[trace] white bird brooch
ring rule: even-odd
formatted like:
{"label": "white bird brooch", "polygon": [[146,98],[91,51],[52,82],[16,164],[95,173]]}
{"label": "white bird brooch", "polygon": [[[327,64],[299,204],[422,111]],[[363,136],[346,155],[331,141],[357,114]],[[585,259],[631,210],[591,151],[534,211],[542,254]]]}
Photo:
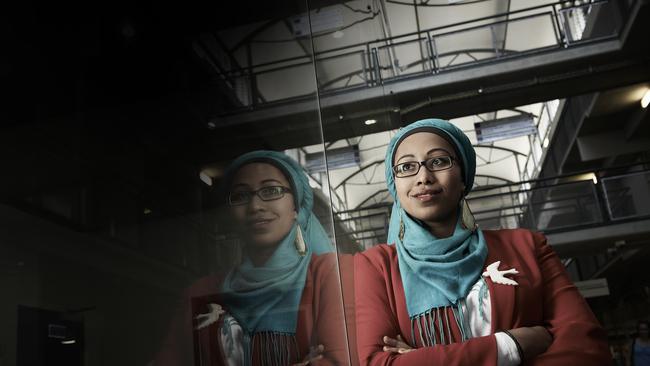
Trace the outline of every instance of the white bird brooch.
{"label": "white bird brooch", "polygon": [[516,281],[505,277],[505,275],[510,274],[518,274],[519,272],[514,268],[502,271],[499,270],[500,261],[496,261],[488,266],[481,276],[485,277],[489,277],[494,283],[508,285],[519,285]]}
{"label": "white bird brooch", "polygon": [[195,319],[200,321],[196,328],[198,330],[203,328],[218,321],[219,318],[225,311],[220,305],[212,303],[208,303],[209,311],[210,312],[197,315]]}

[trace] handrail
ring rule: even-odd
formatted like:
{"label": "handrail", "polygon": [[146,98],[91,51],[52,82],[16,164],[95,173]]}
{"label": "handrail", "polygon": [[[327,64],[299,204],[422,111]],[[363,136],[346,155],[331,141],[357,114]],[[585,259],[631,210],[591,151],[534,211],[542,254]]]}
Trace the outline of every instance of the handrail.
{"label": "handrail", "polygon": [[[547,8],[555,10],[556,6],[562,6],[566,1],[557,1],[557,2],[535,6],[531,7],[482,17],[441,26],[426,29],[394,36],[371,41],[361,42],[317,52],[312,55],[304,55],[296,56],[274,61],[251,65],[250,68],[257,68],[295,61],[306,58],[311,61],[313,57],[320,60],[319,56],[344,50],[359,48],[351,53],[355,53],[369,48],[373,45],[383,44],[381,47],[391,47],[396,46],[392,42],[398,39],[407,38],[415,36],[423,36],[425,40],[428,35],[434,32],[497,18],[507,17],[540,9]],[[467,31],[503,23],[509,23],[542,15],[550,15],[553,19],[557,19],[557,15],[556,10],[551,12],[538,13],[518,18],[510,18],[493,23],[474,26],[472,27],[454,30],[448,32],[435,34],[434,36],[443,36]],[[595,0],[587,5],[591,6],[608,2],[611,0]],[[562,11],[584,7],[584,4],[561,8]],[[228,72],[245,71],[248,67],[245,69],[234,69]]]}
{"label": "handrail", "polygon": [[[616,205],[623,205],[635,197],[635,192],[642,188],[631,186],[625,181],[627,177],[650,173],[650,168],[645,167],[647,161],[608,168],[596,169],[601,173],[608,174],[606,179],[593,183],[589,180],[567,181],[552,185],[538,184],[550,181],[560,181],[564,178],[577,175],[576,173],[560,175],[548,178],[495,186],[489,188],[498,191],[508,187],[507,191],[475,197],[468,197],[469,204],[475,208],[474,214],[479,225],[483,222],[484,228],[496,227],[521,227],[548,232],[557,232],[597,225],[608,225],[650,217],[650,211],[645,209],[647,202],[636,202],[632,210],[617,212]],[[373,205],[346,211],[351,216],[344,218],[346,222],[387,215],[391,203],[379,203]],[[606,181],[620,179],[623,186],[608,191]],[[611,173],[637,166],[641,166],[641,170],[616,174]],[[520,186],[515,191],[508,188],[514,185]],[[499,197],[510,197],[505,201]],[[371,229],[365,229],[361,232],[373,231]],[[360,216],[354,217],[356,211]],[[610,211],[604,210],[605,206]]]}
{"label": "handrail", "polygon": [[[496,186],[492,186],[488,188],[484,188],[480,187],[473,189],[473,193],[474,192],[503,187],[514,186],[526,184],[542,183],[543,182],[572,177],[590,173],[594,173],[594,174],[606,171],[610,171],[624,169],[636,166],[650,165],[650,161],[643,161],[639,162],[612,167],[598,168],[586,169],[564,174],[554,176],[550,177],[527,180]],[[650,171],[650,168],[645,168],[637,172],[641,172]],[[596,178],[601,179],[601,176]],[[602,177],[603,179],[606,177]]]}

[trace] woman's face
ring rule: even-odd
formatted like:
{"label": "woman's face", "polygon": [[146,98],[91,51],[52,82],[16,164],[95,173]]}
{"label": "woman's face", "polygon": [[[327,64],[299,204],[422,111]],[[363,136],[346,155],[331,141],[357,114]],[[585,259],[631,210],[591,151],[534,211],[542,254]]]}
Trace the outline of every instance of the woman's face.
{"label": "woman's face", "polygon": [[433,133],[425,132],[418,132],[407,137],[401,142],[396,151],[393,166],[405,162],[420,162],[430,158],[442,156],[450,156],[455,160],[451,169],[431,172],[422,166],[417,174],[409,177],[395,178],[395,184],[398,198],[401,205],[406,212],[413,217],[423,221],[429,225],[451,221],[455,222],[459,202],[465,187],[462,181],[461,172],[458,159],[451,145],[443,138]]}
{"label": "woman's face", "polygon": [[[269,247],[277,245],[290,231],[297,217],[293,193],[285,193],[282,198],[268,201],[264,201],[256,194],[252,195],[250,202],[240,205],[229,207],[245,239],[254,246]],[[264,187],[279,186],[291,188],[289,181],[281,171],[273,165],[265,163],[251,163],[243,166],[235,173],[231,187],[231,193],[256,191]]]}

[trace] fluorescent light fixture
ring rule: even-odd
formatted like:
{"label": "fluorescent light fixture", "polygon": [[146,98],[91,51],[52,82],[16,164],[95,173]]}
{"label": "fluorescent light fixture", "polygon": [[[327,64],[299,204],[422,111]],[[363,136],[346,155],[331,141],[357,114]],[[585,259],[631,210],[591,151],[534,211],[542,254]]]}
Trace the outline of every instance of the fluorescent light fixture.
{"label": "fluorescent light fixture", "polygon": [[369,119],[364,122],[366,126],[367,125],[371,125],[376,123],[378,121],[375,119]]}
{"label": "fluorescent light fixture", "polygon": [[71,345],[76,343],[76,340],[75,339],[71,339],[69,340],[65,340],[61,341],[61,344],[67,345]]}
{"label": "fluorescent light fixture", "polygon": [[528,114],[521,114],[519,115],[474,123],[474,127],[478,143],[486,143],[508,139],[537,133],[537,128],[535,125],[532,115]]}
{"label": "fluorescent light fixture", "polygon": [[597,175],[593,172],[589,172],[591,173],[586,173],[577,175],[570,178],[569,177],[569,181],[585,181],[592,180],[594,184],[598,184],[598,179]]}
{"label": "fluorescent light fixture", "polygon": [[201,171],[199,175],[200,180],[209,186],[212,186],[212,177],[209,176],[206,171]]}
{"label": "fluorescent light fixture", "polygon": [[647,108],[650,103],[650,89],[647,89],[642,99],[641,100],[641,104],[642,108]]}
{"label": "fluorescent light fixture", "polygon": [[549,141],[548,137],[544,139],[543,144],[543,148],[547,148],[549,145]]}

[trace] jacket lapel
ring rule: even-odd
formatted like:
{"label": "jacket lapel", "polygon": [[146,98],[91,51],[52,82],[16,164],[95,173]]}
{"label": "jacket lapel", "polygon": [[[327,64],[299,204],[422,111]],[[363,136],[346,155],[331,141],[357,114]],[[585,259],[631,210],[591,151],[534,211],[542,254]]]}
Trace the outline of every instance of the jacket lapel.
{"label": "jacket lapel", "polygon": [[[508,330],[512,328],[515,303],[515,296],[516,286],[500,284],[495,283],[487,276],[485,280],[488,286],[490,296],[491,308],[491,334],[501,330]],[[491,247],[482,272],[486,270],[487,266],[497,261],[501,261],[499,268],[501,270],[509,269],[514,267],[508,261],[498,257],[499,253],[496,253]]]}

